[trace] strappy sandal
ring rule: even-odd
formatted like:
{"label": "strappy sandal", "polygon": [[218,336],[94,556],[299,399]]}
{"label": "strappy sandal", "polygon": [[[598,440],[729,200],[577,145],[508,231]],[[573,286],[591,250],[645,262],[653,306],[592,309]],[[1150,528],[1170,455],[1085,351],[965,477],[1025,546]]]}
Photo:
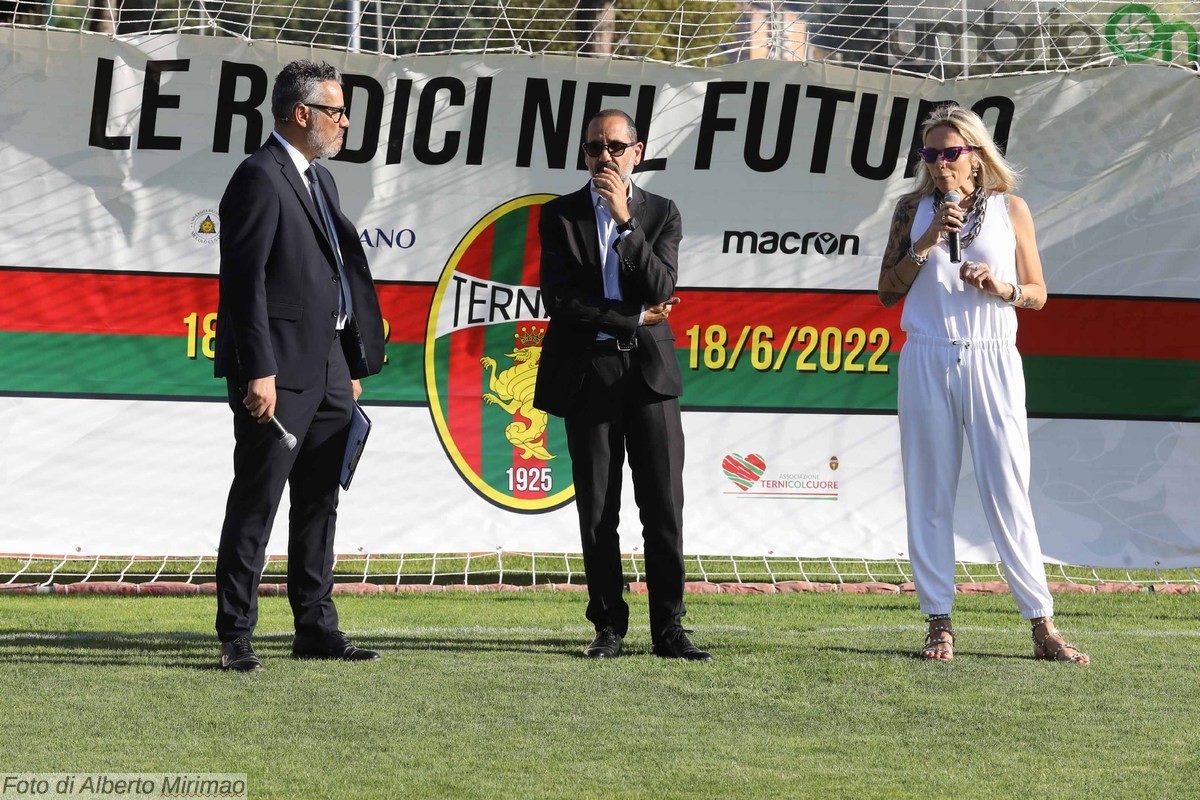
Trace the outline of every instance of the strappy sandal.
{"label": "strappy sandal", "polygon": [[[1047,621],[1031,624],[1031,634],[1034,646],[1033,655],[1035,659],[1083,665],[1090,664],[1090,657],[1074,645],[1067,642],[1055,628]],[[1037,627],[1044,627],[1046,631],[1044,636],[1039,640],[1036,631]],[[1073,654],[1064,654],[1068,650],[1074,650]]]}
{"label": "strappy sandal", "polygon": [[[954,646],[955,638],[953,629],[951,625],[940,625],[932,628],[927,632],[924,645],[918,653],[918,657],[929,660],[939,660],[948,661],[954,659]],[[949,634],[949,640],[939,635],[944,633]]]}

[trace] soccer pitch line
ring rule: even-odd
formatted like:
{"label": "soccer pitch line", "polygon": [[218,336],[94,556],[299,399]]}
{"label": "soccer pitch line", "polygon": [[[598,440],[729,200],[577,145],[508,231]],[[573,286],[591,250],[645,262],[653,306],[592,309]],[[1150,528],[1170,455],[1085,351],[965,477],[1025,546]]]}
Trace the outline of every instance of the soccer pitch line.
{"label": "soccer pitch line", "polygon": [[[346,634],[359,638],[384,637],[459,636],[463,637],[571,635],[585,637],[594,631],[589,625],[575,625],[556,627],[532,626],[453,626],[435,625],[373,628],[346,628]],[[764,636],[820,636],[834,634],[906,634],[921,630],[924,624],[916,620],[913,624],[895,625],[828,626],[803,629],[760,629],[744,625],[710,624],[696,625],[696,635],[713,635],[730,634],[749,635],[760,633]],[[1117,630],[1070,625],[1067,629],[1071,634],[1104,637],[1150,638],[1200,638],[1200,630]],[[112,632],[95,633],[81,632],[52,633],[31,631],[0,633],[0,642],[38,640],[50,642],[81,642],[110,640],[119,635]],[[193,641],[207,641],[215,638],[212,634],[183,631],[173,632],[155,632],[130,631],[126,633]],[[1019,624],[1008,630],[987,626],[955,625],[956,631],[969,634],[1025,633]],[[259,633],[259,639],[287,639],[292,635],[289,631]],[[631,625],[631,631],[636,632],[637,626]]]}
{"label": "soccer pitch line", "polygon": [[[1073,635],[1106,637],[1113,636],[1151,638],[1167,637],[1172,638],[1200,638],[1200,631],[1184,630],[1116,630],[1069,625],[1064,628],[1057,626]],[[800,630],[798,629],[773,631],[773,635],[809,635],[840,634],[860,632],[867,633],[903,633],[924,629],[924,624],[921,620],[909,625],[875,626],[871,625],[857,626],[832,626]],[[989,626],[977,626],[954,624],[955,631],[961,633],[1006,633],[1017,632],[1023,634],[1027,633],[1024,627],[1018,624],[1011,631]]]}

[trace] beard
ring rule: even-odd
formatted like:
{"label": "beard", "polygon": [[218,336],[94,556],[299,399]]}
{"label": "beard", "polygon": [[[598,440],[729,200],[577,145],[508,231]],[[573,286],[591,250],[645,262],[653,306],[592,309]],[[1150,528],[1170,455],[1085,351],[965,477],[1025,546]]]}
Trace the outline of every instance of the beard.
{"label": "beard", "polygon": [[629,181],[629,175],[624,172],[616,161],[597,162],[593,173],[593,177],[599,174],[607,168],[611,167],[619,175],[621,182],[627,184]]}
{"label": "beard", "polygon": [[342,127],[336,127],[328,133],[322,133],[315,127],[307,129],[307,143],[315,158],[331,158],[337,155],[343,147]]}

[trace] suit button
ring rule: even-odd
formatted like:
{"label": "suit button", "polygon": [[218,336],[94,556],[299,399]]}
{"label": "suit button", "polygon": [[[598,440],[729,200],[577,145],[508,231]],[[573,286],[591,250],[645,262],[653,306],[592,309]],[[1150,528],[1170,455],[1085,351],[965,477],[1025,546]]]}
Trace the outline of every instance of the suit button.
{"label": "suit button", "polygon": [[331,281],[335,283],[339,283],[339,278],[337,274],[333,274],[331,277]]}
{"label": "suit button", "polygon": [[337,318],[337,313],[338,312],[335,311],[331,312],[331,318],[332,318],[336,320]]}

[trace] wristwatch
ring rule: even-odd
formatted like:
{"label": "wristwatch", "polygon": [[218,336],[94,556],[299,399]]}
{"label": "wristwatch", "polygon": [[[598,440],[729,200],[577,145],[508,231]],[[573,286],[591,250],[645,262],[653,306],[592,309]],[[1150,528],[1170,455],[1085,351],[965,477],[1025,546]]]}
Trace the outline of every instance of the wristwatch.
{"label": "wristwatch", "polygon": [[1013,282],[1014,290],[1013,295],[1009,298],[1005,299],[1005,302],[1010,305],[1016,306],[1021,301],[1023,294],[1020,284]]}
{"label": "wristwatch", "polygon": [[631,216],[626,222],[618,225],[616,229],[619,233],[631,232],[639,228],[640,224],[637,218]]}

